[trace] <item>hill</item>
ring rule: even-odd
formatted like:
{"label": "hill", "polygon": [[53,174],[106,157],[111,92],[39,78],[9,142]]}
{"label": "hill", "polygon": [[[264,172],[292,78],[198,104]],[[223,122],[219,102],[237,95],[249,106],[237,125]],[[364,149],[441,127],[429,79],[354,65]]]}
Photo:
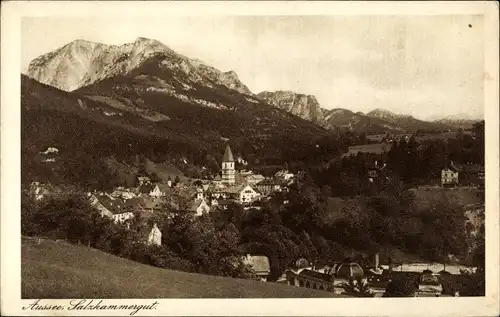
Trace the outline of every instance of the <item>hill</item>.
{"label": "hill", "polygon": [[281,297],[296,298],[319,297],[340,297],[332,293],[272,283],[264,283],[256,281],[218,277],[183,272],[152,267],[111,255],[95,249],[48,240],[44,240],[38,245],[32,240],[23,238],[22,247],[22,298],[270,298]]}
{"label": "hill", "polygon": [[[209,87],[191,82],[192,90],[181,95],[154,87],[167,87],[168,82],[182,86],[179,82],[186,83],[188,79],[181,73],[172,72],[161,65],[167,56],[154,56],[129,74],[112,77],[73,92],[68,92],[40,83],[33,79],[23,75],[21,90],[23,180],[28,182],[33,180],[81,183],[88,178],[90,183],[99,176],[104,183],[108,177],[101,176],[103,168],[110,164],[99,164],[102,159],[111,157],[130,165],[138,154],[142,154],[153,162],[165,163],[165,167],[160,174],[168,176],[182,175],[176,169],[181,167],[174,162],[186,162],[187,166],[207,167],[213,175],[218,171],[226,142],[230,144],[235,155],[242,156],[252,165],[281,165],[288,161],[289,165],[320,162],[340,153],[339,142],[325,129],[281,110],[258,103],[248,101],[246,96],[224,86]],[[39,153],[49,147],[57,147],[60,156],[52,163],[44,162]],[[122,174],[126,169],[121,168],[117,173]],[[188,177],[202,177],[192,173]],[[121,175],[121,179],[127,179],[127,175]],[[210,105],[224,105],[219,108]],[[169,166],[169,162],[177,166]]]}

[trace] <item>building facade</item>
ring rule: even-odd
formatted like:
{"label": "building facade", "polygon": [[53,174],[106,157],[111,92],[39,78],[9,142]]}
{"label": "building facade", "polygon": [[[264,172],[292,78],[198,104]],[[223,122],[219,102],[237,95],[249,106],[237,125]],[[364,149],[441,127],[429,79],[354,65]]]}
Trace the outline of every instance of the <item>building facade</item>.
{"label": "building facade", "polygon": [[444,168],[441,172],[441,185],[444,187],[454,186],[458,185],[459,179],[459,173],[457,169],[453,168]]}

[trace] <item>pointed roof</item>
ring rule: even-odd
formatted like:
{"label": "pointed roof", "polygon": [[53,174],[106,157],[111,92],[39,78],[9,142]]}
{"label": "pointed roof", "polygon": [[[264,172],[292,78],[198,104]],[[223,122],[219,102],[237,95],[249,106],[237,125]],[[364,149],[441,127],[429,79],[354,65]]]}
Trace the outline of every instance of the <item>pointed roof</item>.
{"label": "pointed roof", "polygon": [[229,146],[230,145],[227,145],[225,151],[223,158],[223,162],[234,162],[234,160],[232,152]]}

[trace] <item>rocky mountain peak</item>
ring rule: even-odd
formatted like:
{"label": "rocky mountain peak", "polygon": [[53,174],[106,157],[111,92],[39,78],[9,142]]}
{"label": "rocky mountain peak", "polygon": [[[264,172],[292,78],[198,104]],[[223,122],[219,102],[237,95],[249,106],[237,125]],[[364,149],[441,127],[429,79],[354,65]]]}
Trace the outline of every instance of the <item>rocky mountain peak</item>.
{"label": "rocky mountain peak", "polygon": [[259,93],[258,97],[262,100],[271,105],[287,111],[304,119],[319,124],[323,124],[323,112],[315,96],[302,94],[284,90],[271,92],[267,91]]}
{"label": "rocky mountain peak", "polygon": [[118,75],[124,75],[143,64],[158,53],[163,53],[161,67],[183,72],[194,81],[207,84],[214,83],[245,94],[252,94],[248,88],[238,78],[237,74],[233,71],[223,72],[213,67],[205,65],[200,60],[193,60],[175,52],[158,40],[142,37],[138,37],[134,42],[125,44],[119,46],[96,43],[80,39],[75,40],[52,52],[42,55],[31,62],[27,72],[28,76],[38,81],[66,91],[71,91],[89,85],[98,81]]}

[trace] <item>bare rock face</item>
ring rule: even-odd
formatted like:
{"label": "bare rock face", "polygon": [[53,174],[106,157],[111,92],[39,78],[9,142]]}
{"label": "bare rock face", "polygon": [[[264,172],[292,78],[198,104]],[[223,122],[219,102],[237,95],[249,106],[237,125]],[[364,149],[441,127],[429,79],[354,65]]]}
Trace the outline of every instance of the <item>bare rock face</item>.
{"label": "bare rock face", "polygon": [[161,54],[163,59],[162,66],[173,70],[182,72],[195,82],[204,82],[208,85],[218,84],[245,94],[252,94],[246,86],[240,82],[234,71],[223,72],[215,68],[205,65],[199,61],[190,59],[175,52],[159,41],[140,37],[132,43],[128,43],[120,46],[95,43],[83,40],[76,40],[52,52],[43,55],[33,60],[30,64],[27,72],[28,76],[42,83],[47,84],[66,91],[71,91],[117,75],[124,75],[138,67],[155,55]]}
{"label": "bare rock face", "polygon": [[300,94],[289,91],[281,91],[269,92],[265,91],[258,94],[258,97],[262,100],[273,106],[277,107],[302,118],[320,125],[323,125],[324,121],[324,113],[315,97],[311,95]]}

